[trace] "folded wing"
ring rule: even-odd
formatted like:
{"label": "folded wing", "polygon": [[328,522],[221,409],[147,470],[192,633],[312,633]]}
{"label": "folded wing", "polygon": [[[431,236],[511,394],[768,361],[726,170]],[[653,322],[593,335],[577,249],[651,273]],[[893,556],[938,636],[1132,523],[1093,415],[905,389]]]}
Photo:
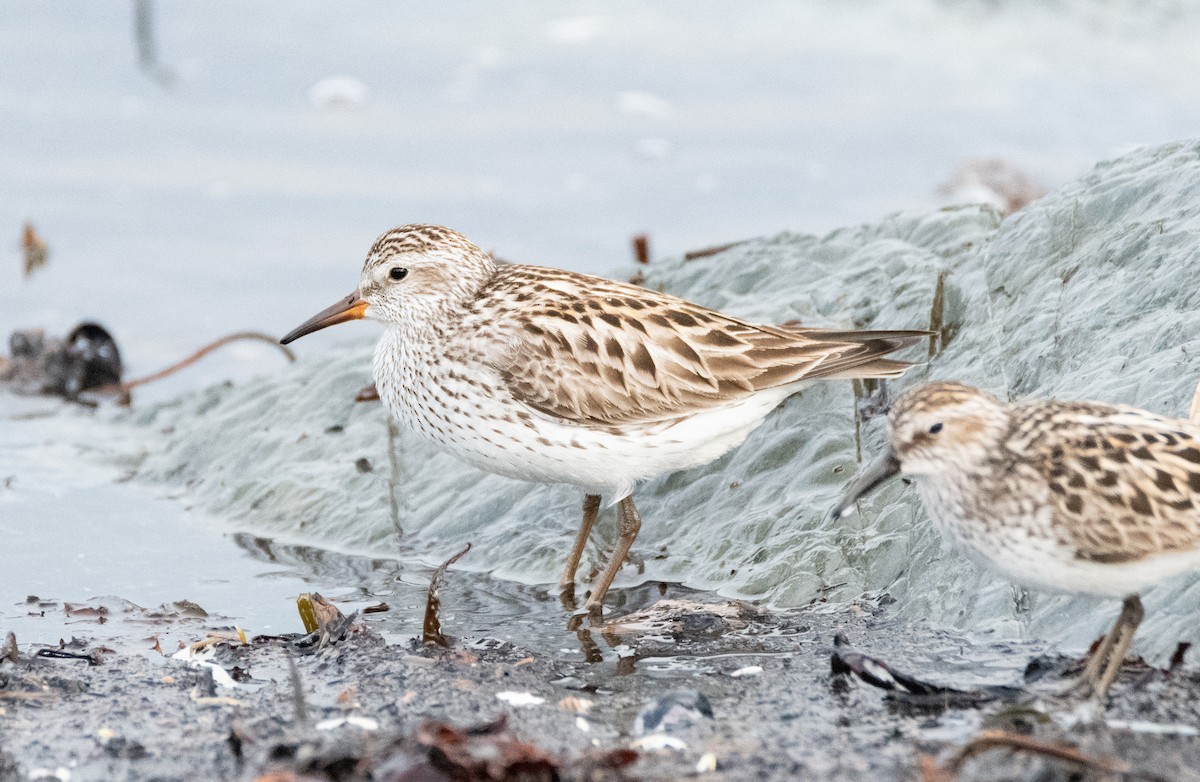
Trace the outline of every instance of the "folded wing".
{"label": "folded wing", "polygon": [[[577,285],[582,276],[565,274],[541,280],[536,304],[521,306],[512,314],[508,348],[495,364],[512,396],[538,411],[578,424],[602,426],[679,419],[768,389],[789,386],[813,378],[897,377],[910,365],[885,356],[927,335],[921,331],[836,331],[750,324],[664,294],[589,277],[585,296]],[[526,274],[520,267],[508,267],[508,276]],[[544,269],[528,272],[544,277]]]}
{"label": "folded wing", "polygon": [[1157,554],[1200,548],[1200,430],[1187,422],[1162,417],[1134,408],[1086,404],[1052,403],[1073,410],[1068,421],[1079,421],[1082,412],[1084,423],[1073,428],[1068,425],[1051,428],[1052,437],[1041,443],[1041,465],[1055,507],[1054,522],[1060,535],[1075,546],[1081,559],[1102,562],[1133,562]]}

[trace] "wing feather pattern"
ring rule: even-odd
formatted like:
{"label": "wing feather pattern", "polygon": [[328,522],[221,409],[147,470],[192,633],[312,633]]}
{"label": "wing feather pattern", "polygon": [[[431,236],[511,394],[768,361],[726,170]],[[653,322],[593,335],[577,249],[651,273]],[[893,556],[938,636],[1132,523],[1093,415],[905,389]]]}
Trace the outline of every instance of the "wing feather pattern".
{"label": "wing feather pattern", "polygon": [[537,267],[510,266],[499,269],[494,287],[487,295],[508,300],[506,350],[492,362],[514,398],[541,412],[580,425],[606,426],[664,421],[686,417],[770,389],[817,378],[896,377],[911,365],[883,357],[927,335],[924,331],[839,331],[754,325],[665,294],[602,279]]}
{"label": "wing feather pattern", "polygon": [[[1043,473],[1050,487],[1056,529],[1077,548],[1079,558],[1101,562],[1131,562],[1157,554],[1200,548],[1200,429],[1190,423],[1159,416],[1136,408],[1085,403],[1040,403],[1038,417],[1047,418],[1049,435],[1039,445]],[[1070,411],[1067,415],[1055,415],[1055,410]]]}

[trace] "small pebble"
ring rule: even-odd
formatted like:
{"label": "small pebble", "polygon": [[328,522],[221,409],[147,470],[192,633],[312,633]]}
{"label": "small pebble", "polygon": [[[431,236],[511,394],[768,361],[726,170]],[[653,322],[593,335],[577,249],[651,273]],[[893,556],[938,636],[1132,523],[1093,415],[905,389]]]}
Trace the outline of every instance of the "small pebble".
{"label": "small pebble", "polygon": [[712,708],[707,698],[696,690],[684,689],[670,692],[642,709],[635,719],[633,733],[640,736],[661,732],[673,732],[690,727],[714,716]]}
{"label": "small pebble", "polygon": [[594,701],[589,699],[572,696],[567,696],[560,700],[558,704],[562,709],[580,714],[585,714],[594,706]]}

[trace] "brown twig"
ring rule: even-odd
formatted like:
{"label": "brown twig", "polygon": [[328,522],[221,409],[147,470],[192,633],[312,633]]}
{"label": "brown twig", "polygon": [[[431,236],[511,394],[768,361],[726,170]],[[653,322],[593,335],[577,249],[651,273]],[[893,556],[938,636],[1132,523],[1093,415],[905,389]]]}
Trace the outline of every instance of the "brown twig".
{"label": "brown twig", "polygon": [[746,243],[746,239],[697,250],[688,252],[684,254],[684,261],[690,261],[715,255],[742,244]]}
{"label": "brown twig", "polygon": [[932,359],[944,349],[945,345],[944,322],[945,292],[945,270],[940,270],[937,276],[930,313],[929,328],[928,358]]}
{"label": "brown twig", "polygon": [[101,387],[93,390],[99,393],[115,393],[121,396],[121,404],[129,404],[131,390],[135,388],[162,379],[191,365],[210,353],[230,343],[241,340],[249,340],[260,341],[279,349],[290,363],[295,360],[295,354],[288,348],[278,344],[276,338],[261,332],[244,331],[230,334],[206,345],[180,361],[152,374],[133,380]]}
{"label": "brown twig", "polygon": [[951,782],[956,779],[962,768],[969,759],[990,750],[1004,748],[1040,755],[1064,762],[1076,764],[1092,770],[1111,773],[1123,773],[1129,771],[1129,766],[1120,760],[1090,756],[1069,745],[1047,741],[1030,736],[997,730],[984,730],[956,752],[952,757],[939,766],[931,758],[923,757],[921,761],[922,778],[926,782]]}
{"label": "brown twig", "polygon": [[649,235],[645,234],[638,234],[632,237],[632,242],[635,260],[639,265],[646,265],[650,263]]}

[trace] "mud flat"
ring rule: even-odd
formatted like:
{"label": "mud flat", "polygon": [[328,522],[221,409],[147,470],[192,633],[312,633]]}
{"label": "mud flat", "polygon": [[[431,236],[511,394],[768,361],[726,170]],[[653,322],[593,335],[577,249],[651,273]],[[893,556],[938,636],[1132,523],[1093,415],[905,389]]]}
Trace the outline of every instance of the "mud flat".
{"label": "mud flat", "polygon": [[[489,637],[460,637],[447,650],[411,639],[391,643],[368,621],[357,620],[340,642],[318,649],[296,637],[265,636],[217,643],[203,668],[150,651],[116,650],[88,641],[85,622],[63,651],[84,657],[44,657],[32,646],[19,644],[19,660],[0,664],[0,779],[144,780],[157,779],[364,779],[594,779],[641,778],[911,780],[944,770],[963,746],[983,731],[997,730],[1073,747],[1096,764],[1093,768],[1019,749],[993,749],[967,760],[953,779],[1109,779],[1120,768],[1126,779],[1200,779],[1200,676],[1190,666],[1170,673],[1133,662],[1126,666],[1103,717],[1049,697],[1079,666],[1032,643],[982,643],[894,618],[887,596],[834,610],[821,606],[777,613],[673,590],[663,599],[656,587],[625,593],[634,611],[603,626],[569,632],[559,622],[567,615],[548,598],[529,610],[543,612],[541,637],[525,644]],[[155,631],[148,636],[230,634],[234,627],[184,606],[149,616],[135,609],[101,601],[90,617]],[[876,660],[924,681],[957,690],[924,695],[880,689],[852,673],[832,672],[833,639],[839,633]],[[41,600],[29,606],[53,622],[72,607]],[[489,724],[493,732],[467,739],[452,732]],[[638,715],[655,702],[666,716],[654,731],[654,713]]]}

